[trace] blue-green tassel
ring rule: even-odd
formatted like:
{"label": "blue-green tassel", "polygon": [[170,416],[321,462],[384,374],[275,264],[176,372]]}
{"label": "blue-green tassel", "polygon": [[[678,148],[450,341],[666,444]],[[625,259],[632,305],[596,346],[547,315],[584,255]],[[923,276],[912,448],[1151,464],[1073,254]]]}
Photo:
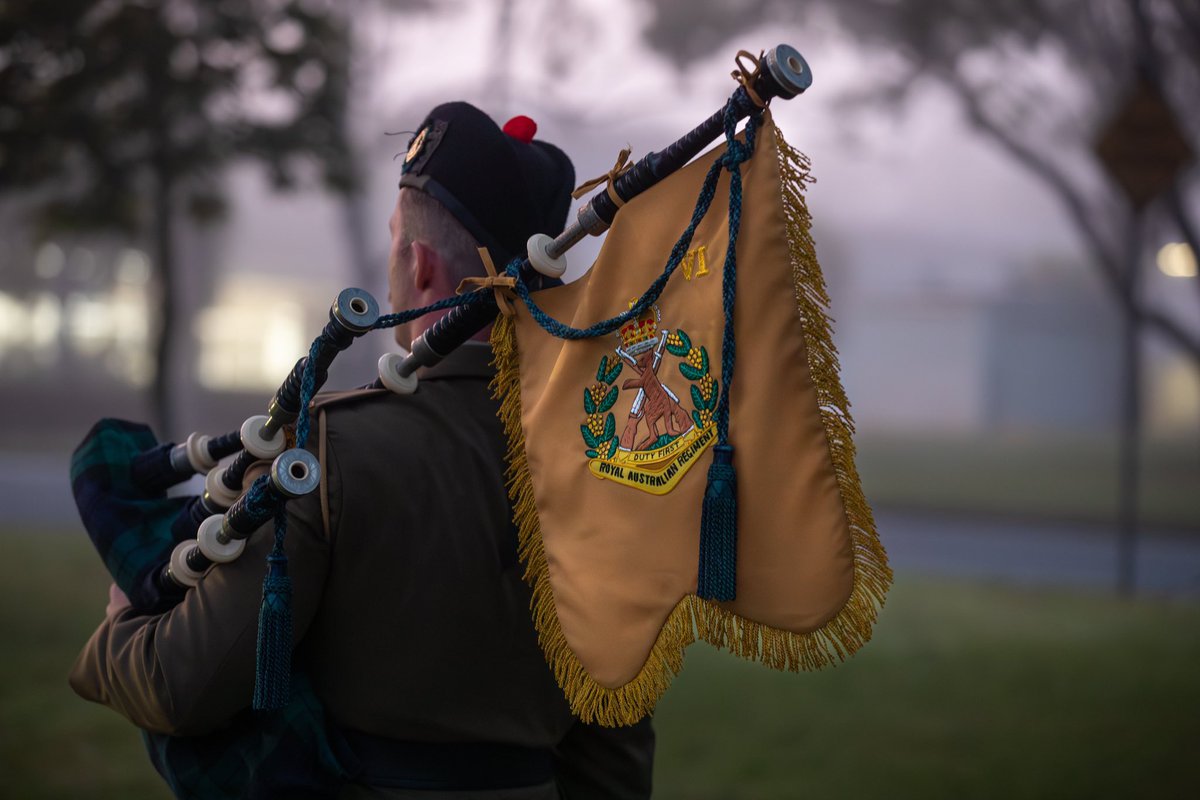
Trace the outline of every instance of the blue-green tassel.
{"label": "blue-green tassel", "polygon": [[253,703],[254,710],[276,710],[284,707],[289,701],[293,631],[291,608],[292,587],[287,572],[287,557],[279,547],[268,556],[269,571],[263,585],[263,595],[259,618],[255,685]]}
{"label": "blue-green tassel", "polygon": [[733,448],[725,443],[713,447],[713,461],[708,473],[708,480],[702,507],[699,566],[697,595],[702,598],[721,601],[734,600],[736,592],[737,521],[736,472],[732,462]]}

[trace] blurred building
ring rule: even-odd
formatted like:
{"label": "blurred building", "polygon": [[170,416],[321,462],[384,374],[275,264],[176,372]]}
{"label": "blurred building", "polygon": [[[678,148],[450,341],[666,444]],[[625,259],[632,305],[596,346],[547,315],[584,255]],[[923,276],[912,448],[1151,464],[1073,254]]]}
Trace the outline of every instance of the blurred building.
{"label": "blurred building", "polygon": [[840,319],[837,340],[843,366],[843,378],[857,424],[865,432],[927,433],[969,433],[984,427],[985,401],[983,305],[978,297],[940,285],[933,285],[905,294],[870,294],[859,298],[833,302],[849,310]]}
{"label": "blurred building", "polygon": [[[886,288],[843,280],[833,305],[841,307],[837,335],[845,382],[861,432],[902,435],[1048,432],[1099,436],[1117,429],[1122,374],[1120,313],[1090,271],[1079,265],[1048,262],[1014,272],[1015,277],[995,287],[977,285],[931,269],[916,280],[889,284]],[[1171,436],[1200,429],[1200,371],[1186,356],[1147,341],[1143,392],[1146,428],[1153,434]]]}
{"label": "blurred building", "polygon": [[[147,393],[152,377],[159,291],[155,268],[145,248],[120,237],[77,233],[57,234],[38,244],[22,210],[7,202],[0,211],[0,408],[0,434],[7,445],[61,447],[76,440],[101,415],[143,420],[150,417]],[[198,227],[181,220],[177,227],[177,284],[182,306],[176,350],[176,410],[182,431],[161,432],[175,438],[193,429],[222,430],[236,426],[247,414],[263,412],[270,396],[327,321],[329,303],[345,281],[344,269],[327,254],[339,248],[335,224],[298,225],[296,221],[313,215],[286,202],[263,203],[270,190],[255,176],[239,175],[232,180],[243,215],[232,226]],[[373,377],[359,369],[346,385],[360,385]],[[323,278],[304,257],[325,267]]]}
{"label": "blurred building", "polygon": [[988,302],[982,310],[983,416],[987,426],[996,431],[1047,430],[1071,433],[1097,433],[1114,429],[1119,419],[1122,380],[1121,347],[1121,320],[1114,302],[1102,295],[1094,277],[1077,267],[1046,265],[1017,279],[1003,295]]}

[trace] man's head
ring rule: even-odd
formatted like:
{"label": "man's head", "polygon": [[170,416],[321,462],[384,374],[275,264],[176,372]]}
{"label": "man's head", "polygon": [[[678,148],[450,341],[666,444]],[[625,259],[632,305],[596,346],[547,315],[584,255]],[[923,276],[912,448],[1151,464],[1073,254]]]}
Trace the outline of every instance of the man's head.
{"label": "man's head", "polygon": [[[462,279],[482,272],[477,242],[449,212],[434,199],[415,189],[402,187],[389,222],[391,241],[388,262],[388,298],[393,312],[425,305],[453,293]],[[396,340],[406,347],[431,321],[427,318],[396,328]]]}
{"label": "man's head", "polygon": [[[455,102],[436,107],[419,126],[405,156],[398,198],[390,223],[392,242],[389,258],[389,297],[394,311],[426,304],[452,293],[463,277],[485,273],[476,248],[486,246],[498,268],[524,252],[525,241],[535,233],[557,234],[564,226],[575,175],[570,160],[555,146],[533,139],[537,126],[526,117],[515,117],[502,128],[470,104]],[[407,330],[397,329],[397,340],[404,345],[433,321],[428,317]]]}

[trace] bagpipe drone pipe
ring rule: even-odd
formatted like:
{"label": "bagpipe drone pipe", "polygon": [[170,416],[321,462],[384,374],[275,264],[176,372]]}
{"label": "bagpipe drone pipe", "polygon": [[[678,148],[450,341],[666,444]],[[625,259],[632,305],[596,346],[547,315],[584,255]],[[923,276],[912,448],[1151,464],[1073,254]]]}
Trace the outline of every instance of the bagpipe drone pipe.
{"label": "bagpipe drone pipe", "polygon": [[[321,467],[307,449],[310,404],[335,356],[363,334],[449,309],[407,352],[381,357],[377,385],[401,394],[419,391],[416,370],[438,361],[494,320],[495,388],[509,440],[510,493],[540,644],[574,712],[585,721],[626,726],[648,715],[680,666],[684,647],[698,636],[779,669],[808,669],[849,655],[866,641],[891,576],[855,473],[848,404],[841,389],[802,189],[808,178],[806,159],[783,142],[770,117],[769,101],[797,96],[812,83],[809,68],[795,48],[781,45],[757,57],[740,52],[734,76],[740,85],[721,109],[671,145],[628,166],[625,152],[610,173],[581,190],[604,184],[559,236],[532,236],[526,256],[474,281],[476,287],[423,308],[383,316],[367,292],[347,288],[333,303],[328,324],[276,393],[264,416],[250,417],[237,433],[159,445],[146,427],[110,420],[100,422],[76,452],[71,474],[84,523],[109,571],[135,607],[151,613],[168,609],[211,568],[238,557],[248,536],[273,521],[276,537],[264,585],[253,708],[283,713],[251,716],[219,739],[151,737],[152,758],[177,792],[207,781],[195,796],[235,796],[281,741],[303,741],[333,781],[346,775],[304,676],[292,672],[289,591],[283,547],[287,501],[317,487]],[[563,275],[566,251],[586,236],[608,232],[599,259],[580,281],[539,291],[544,279]],[[215,760],[227,766],[232,748],[241,760],[220,789],[198,774]],[[166,497],[169,486],[206,472],[204,494],[186,499]],[[696,158],[719,135],[724,145]]]}

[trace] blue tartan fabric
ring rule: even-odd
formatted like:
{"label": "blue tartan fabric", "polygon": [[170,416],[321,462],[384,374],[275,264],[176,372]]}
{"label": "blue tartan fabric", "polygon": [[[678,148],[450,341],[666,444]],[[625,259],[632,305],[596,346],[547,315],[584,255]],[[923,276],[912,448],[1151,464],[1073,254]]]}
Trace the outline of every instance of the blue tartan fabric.
{"label": "blue tartan fabric", "polygon": [[146,492],[134,483],[129,472],[135,456],[158,445],[152,431],[145,425],[109,418],[96,423],[73,454],[70,473],[73,492],[80,517],[94,546],[115,582],[129,598],[135,608],[148,611],[164,610],[183,595],[165,596],[155,587],[154,574],[167,563],[176,542],[170,528],[187,502],[187,497],[167,497],[163,491]]}
{"label": "blue tartan fabric", "polygon": [[324,710],[304,675],[293,671],[290,700],[284,708],[270,712],[243,711],[228,728],[201,736],[177,737],[145,732],[143,737],[153,764],[177,797],[192,800],[217,800],[287,798],[335,798],[358,765],[339,735],[327,723]]}

